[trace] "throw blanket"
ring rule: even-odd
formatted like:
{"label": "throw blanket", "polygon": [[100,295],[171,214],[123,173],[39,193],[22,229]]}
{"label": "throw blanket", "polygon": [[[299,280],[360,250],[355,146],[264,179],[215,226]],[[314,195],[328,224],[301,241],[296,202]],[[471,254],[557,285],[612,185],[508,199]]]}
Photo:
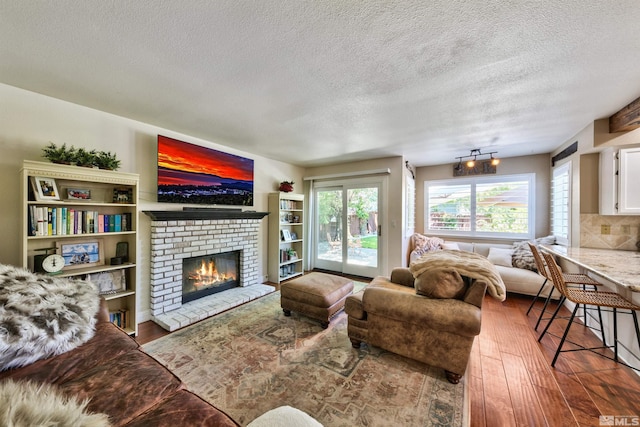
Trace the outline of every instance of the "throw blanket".
{"label": "throw blanket", "polygon": [[93,337],[95,330],[96,316],[100,303],[97,287],[89,282],[45,275],[38,275],[21,268],[0,264],[0,371],[26,365],[41,359],[64,353],[81,345]]}
{"label": "throw blanket", "polygon": [[506,298],[506,288],[498,272],[488,259],[478,254],[470,252],[454,250],[442,250],[440,251],[426,253],[411,264],[410,270],[415,278],[428,269],[434,269],[451,268],[456,270],[459,274],[476,280],[485,282],[487,285],[487,292],[494,298],[503,302]]}

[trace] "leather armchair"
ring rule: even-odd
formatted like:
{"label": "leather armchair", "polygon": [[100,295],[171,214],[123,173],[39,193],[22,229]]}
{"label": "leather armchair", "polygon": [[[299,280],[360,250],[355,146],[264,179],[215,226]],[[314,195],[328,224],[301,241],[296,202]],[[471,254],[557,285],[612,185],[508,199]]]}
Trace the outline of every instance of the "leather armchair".
{"label": "leather armchair", "polygon": [[347,298],[344,309],[348,315],[348,334],[353,346],[358,349],[363,342],[412,359],[444,369],[448,380],[455,385],[465,373],[475,336],[480,333],[481,323],[481,307],[487,286],[485,282],[467,279],[464,291],[458,298],[431,298],[416,294],[414,277],[408,268],[397,268],[392,271],[391,278],[377,277],[363,290]]}

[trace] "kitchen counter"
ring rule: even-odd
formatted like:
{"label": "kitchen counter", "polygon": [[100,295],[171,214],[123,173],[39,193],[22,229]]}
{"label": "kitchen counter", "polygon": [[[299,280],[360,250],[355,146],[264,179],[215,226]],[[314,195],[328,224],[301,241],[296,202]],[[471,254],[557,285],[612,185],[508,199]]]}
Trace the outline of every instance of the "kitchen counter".
{"label": "kitchen counter", "polygon": [[636,251],[629,251],[602,249],[569,247],[554,245],[543,246],[541,248],[593,274],[610,282],[622,296],[634,300],[634,302],[640,301],[640,252]]}

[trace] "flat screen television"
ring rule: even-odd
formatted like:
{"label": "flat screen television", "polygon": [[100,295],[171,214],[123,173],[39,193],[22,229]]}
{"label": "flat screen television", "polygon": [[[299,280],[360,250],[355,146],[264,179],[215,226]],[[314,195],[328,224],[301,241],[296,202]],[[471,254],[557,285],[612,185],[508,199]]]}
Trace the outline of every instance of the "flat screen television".
{"label": "flat screen television", "polygon": [[157,178],[157,202],[192,204],[223,205],[234,205],[253,206],[253,176],[254,160],[166,137],[158,134],[157,147]]}

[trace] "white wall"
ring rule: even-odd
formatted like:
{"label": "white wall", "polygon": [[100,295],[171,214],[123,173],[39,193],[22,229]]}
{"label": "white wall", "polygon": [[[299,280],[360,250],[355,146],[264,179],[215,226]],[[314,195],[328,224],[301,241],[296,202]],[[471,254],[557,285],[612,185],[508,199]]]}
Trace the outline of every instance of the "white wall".
{"label": "white wall", "polygon": [[[268,211],[268,192],[277,191],[277,184],[284,179],[302,182],[303,169],[292,165],[260,157],[225,146],[223,140],[215,143],[191,137],[154,126],[77,105],[13,87],[0,84],[0,188],[0,228],[3,243],[0,247],[0,263],[20,264],[20,213],[19,174],[23,160],[47,161],[41,157],[41,149],[49,143],[73,145],[77,147],[115,152],[122,161],[120,171],[140,174],[140,201],[139,210],[170,210],[181,209],[180,205],[156,203],[156,139],[159,134],[254,159],[254,211]],[[145,214],[139,212],[138,279],[138,322],[149,320],[150,220]],[[259,278],[267,275],[267,237],[269,216],[261,223],[259,245],[260,249]],[[301,186],[295,189],[301,191]]]}

